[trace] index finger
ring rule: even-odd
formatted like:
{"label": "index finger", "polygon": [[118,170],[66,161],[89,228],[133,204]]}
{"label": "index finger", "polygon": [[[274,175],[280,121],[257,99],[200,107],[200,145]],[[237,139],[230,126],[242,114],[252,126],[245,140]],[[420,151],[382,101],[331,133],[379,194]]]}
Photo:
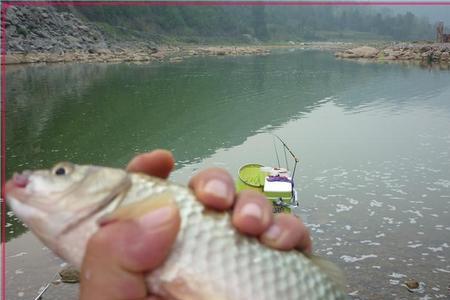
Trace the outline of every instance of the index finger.
{"label": "index finger", "polygon": [[165,179],[168,177],[174,166],[174,159],[172,154],[170,151],[159,149],[146,153],[140,154],[134,157],[129,163],[127,167],[127,171],[135,172],[139,172],[158,177]]}

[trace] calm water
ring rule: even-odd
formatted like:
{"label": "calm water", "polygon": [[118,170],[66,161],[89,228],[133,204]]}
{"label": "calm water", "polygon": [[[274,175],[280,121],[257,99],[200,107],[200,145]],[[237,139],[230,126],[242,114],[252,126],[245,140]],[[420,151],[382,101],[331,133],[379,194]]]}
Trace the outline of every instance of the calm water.
{"label": "calm water", "polygon": [[[54,65],[7,69],[7,174],[26,168],[47,167],[60,160],[122,166],[136,153],[156,148],[172,149],[177,159],[177,169],[171,179],[185,184],[196,170],[211,166],[220,166],[235,174],[242,164],[250,162],[275,163],[275,158],[271,138],[265,132],[273,132],[284,138],[302,161],[295,180],[300,193],[301,208],[299,212],[312,231],[315,251],[340,265],[348,277],[348,292],[360,299],[432,299],[449,297],[450,265],[450,72],[436,69],[424,69],[417,66],[372,64],[335,60],[331,52],[296,51],[259,57],[193,58],[177,64]],[[9,235],[7,264],[9,293],[13,297],[31,297],[59,267],[59,263],[28,234],[19,236],[25,230],[10,212],[6,227]],[[410,293],[400,285],[408,278],[417,279],[423,288],[420,292]],[[36,280],[39,256],[49,273]]]}

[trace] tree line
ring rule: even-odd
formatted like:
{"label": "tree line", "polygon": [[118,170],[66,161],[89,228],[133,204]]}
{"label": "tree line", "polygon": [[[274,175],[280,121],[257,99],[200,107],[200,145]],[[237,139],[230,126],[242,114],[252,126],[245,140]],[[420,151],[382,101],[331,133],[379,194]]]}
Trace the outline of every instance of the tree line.
{"label": "tree line", "polygon": [[420,18],[410,12],[404,13],[394,13],[384,9],[353,7],[280,7],[262,6],[240,7],[174,7],[162,6],[160,7],[73,7],[72,10],[89,20],[101,24],[113,34],[121,30],[125,34],[144,34],[156,36],[170,36],[182,40],[194,42],[198,39],[207,39],[243,41],[252,37],[264,42],[272,42],[289,40],[300,41],[322,40],[365,39],[418,40],[434,39],[434,25],[424,18]]}

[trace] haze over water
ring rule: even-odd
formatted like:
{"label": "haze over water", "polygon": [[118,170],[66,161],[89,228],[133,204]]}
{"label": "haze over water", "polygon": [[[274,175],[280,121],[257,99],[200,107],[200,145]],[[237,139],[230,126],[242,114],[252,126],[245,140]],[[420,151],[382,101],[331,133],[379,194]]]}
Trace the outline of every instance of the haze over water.
{"label": "haze over water", "polygon": [[[211,166],[226,167],[235,177],[241,164],[254,162],[276,164],[270,132],[280,135],[301,160],[296,173],[296,183],[300,197],[299,213],[312,231],[315,253],[328,258],[342,267],[348,279],[348,290],[356,299],[431,299],[449,297],[450,255],[450,72],[411,65],[362,63],[335,59],[331,53],[311,51],[278,52],[268,56],[192,58],[178,64],[118,64],[54,65],[7,68],[7,175],[11,176],[13,171],[51,166],[55,162],[63,160],[121,167],[136,153],[156,148],[172,149],[177,160],[177,169],[171,179],[184,183],[198,170]],[[29,275],[36,273],[37,265],[26,265],[26,257],[45,251],[34,239],[29,244],[21,242],[29,233],[16,238],[24,229],[10,213],[7,228],[9,238],[7,260],[8,291],[14,299],[20,291],[31,297],[47,279]],[[417,279],[423,288],[418,292],[410,293],[401,284],[408,278]],[[17,263],[17,253],[27,252],[19,257],[24,260]]]}

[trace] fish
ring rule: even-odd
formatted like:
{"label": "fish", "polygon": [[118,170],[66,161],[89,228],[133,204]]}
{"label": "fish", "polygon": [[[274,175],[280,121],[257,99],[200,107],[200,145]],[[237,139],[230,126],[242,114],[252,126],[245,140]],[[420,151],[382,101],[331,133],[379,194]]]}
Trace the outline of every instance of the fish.
{"label": "fish", "polygon": [[209,211],[198,201],[190,189],[176,183],[139,173],[131,173],[122,169],[90,165],[79,165],[68,162],[60,162],[50,169],[18,172],[6,183],[6,196],[8,204],[14,212],[44,244],[62,258],[80,269],[88,240],[100,227],[102,222],[111,218],[125,219],[132,218],[135,212],[148,210],[171,202],[178,207],[181,219],[180,230],[172,249],[164,264],[146,275],[146,284],[151,293],[170,300],[246,300],[250,299],[269,300],[277,299],[290,300],[308,299],[313,300],[326,299],[335,300],[348,298],[341,284],[325,260],[312,257],[295,250],[283,251],[272,249],[260,243],[258,239],[241,234],[232,226],[230,213]]}

